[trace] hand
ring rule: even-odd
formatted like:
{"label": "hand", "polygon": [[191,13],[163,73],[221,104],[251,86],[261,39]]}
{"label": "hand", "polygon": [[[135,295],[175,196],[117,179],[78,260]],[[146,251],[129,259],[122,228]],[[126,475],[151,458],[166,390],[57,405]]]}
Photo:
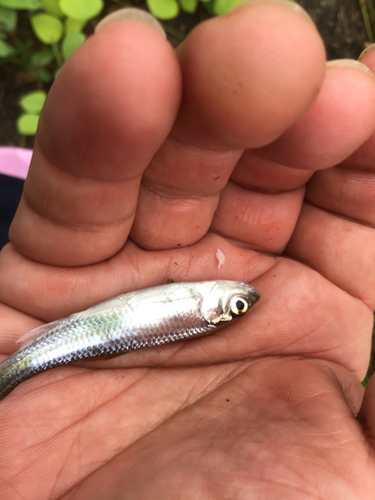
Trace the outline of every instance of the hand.
{"label": "hand", "polygon": [[[54,369],[22,384],[0,403],[0,497],[6,499],[214,499],[372,499],[375,489],[375,379],[369,383],[358,419],[363,394],[361,384],[368,364],[375,294],[374,181],[375,79],[361,64],[326,66],[323,45],[311,22],[294,4],[245,3],[230,15],[199,25],[175,54],[158,32],[145,23],[126,20],[106,26],[84,44],[66,63],[51,91],[42,114],[29,176],[10,234],[11,242],[0,254],[1,360],[17,349],[16,339],[32,328],[124,292],[174,280],[240,279],[252,284],[262,293],[259,303],[244,318],[211,336],[100,361]],[[375,69],[374,51],[362,60]]]}

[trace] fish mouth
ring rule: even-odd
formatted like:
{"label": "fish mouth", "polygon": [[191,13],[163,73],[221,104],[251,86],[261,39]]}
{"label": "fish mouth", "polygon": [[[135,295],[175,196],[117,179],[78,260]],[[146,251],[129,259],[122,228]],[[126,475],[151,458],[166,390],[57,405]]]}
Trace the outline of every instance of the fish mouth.
{"label": "fish mouth", "polygon": [[252,303],[253,304],[254,304],[260,299],[260,295],[258,291],[255,289],[253,289],[249,294],[249,298],[251,299]]}

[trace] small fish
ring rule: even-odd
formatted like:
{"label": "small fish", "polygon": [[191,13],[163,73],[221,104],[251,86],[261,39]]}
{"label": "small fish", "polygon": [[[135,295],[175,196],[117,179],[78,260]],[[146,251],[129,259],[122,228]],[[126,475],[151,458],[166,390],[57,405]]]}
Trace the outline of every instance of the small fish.
{"label": "small fish", "polygon": [[173,283],[124,294],[96,305],[84,311],[39,327],[21,337],[20,341],[28,341],[19,350],[0,363],[0,399],[2,399],[21,383],[37,374],[55,367],[84,359],[105,355],[116,355],[139,349],[173,342],[206,333],[231,320],[243,315],[259,298],[258,292],[249,284],[233,281],[209,281],[192,283]]}

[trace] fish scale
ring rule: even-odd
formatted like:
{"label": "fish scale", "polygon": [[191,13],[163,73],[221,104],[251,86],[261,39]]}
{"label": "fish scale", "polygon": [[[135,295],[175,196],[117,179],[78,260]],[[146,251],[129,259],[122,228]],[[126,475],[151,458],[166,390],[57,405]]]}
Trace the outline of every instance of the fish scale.
{"label": "fish scale", "polygon": [[20,339],[28,342],[0,364],[0,399],[2,399],[22,382],[37,374],[55,367],[97,356],[122,354],[131,351],[164,344],[210,332],[219,326],[244,314],[259,298],[257,291],[249,284],[235,281],[211,281],[191,283],[174,283],[128,293],[101,303],[86,310],[42,326],[28,333]]}

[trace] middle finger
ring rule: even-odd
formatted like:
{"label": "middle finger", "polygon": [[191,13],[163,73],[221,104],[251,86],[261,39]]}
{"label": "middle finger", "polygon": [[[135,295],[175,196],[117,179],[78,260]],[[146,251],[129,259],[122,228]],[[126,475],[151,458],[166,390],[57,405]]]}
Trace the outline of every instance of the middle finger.
{"label": "middle finger", "polygon": [[[325,70],[325,56],[322,42],[312,22],[303,10],[290,2],[251,2],[241,6],[226,16],[212,19],[196,28],[179,50],[180,61],[184,83],[184,91],[181,108],[172,132],[145,171],[140,191],[137,213],[131,233],[132,239],[143,248],[158,249],[189,245],[199,240],[208,230],[218,203],[219,197],[244,149],[261,147],[273,141],[301,117],[311,105],[322,82]],[[297,216],[300,206],[292,203],[292,209]]]}

